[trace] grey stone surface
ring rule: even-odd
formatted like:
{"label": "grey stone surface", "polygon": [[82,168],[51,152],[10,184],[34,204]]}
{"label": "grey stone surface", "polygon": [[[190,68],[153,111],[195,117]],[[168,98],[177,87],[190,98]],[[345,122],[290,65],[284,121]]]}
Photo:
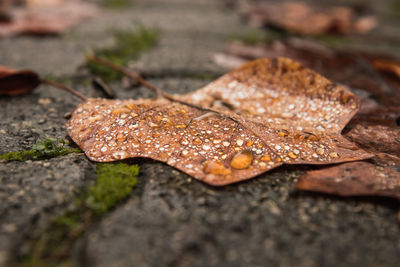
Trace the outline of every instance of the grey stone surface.
{"label": "grey stone surface", "polygon": [[83,155],[76,154],[72,154],[63,157],[40,161],[13,162],[5,164],[0,164],[0,266],[12,257],[12,251],[15,246],[20,243],[25,236],[37,234],[44,229],[52,216],[59,214],[67,207],[73,196],[78,191],[79,187],[84,185],[90,179],[95,179],[93,167]]}
{"label": "grey stone surface", "polygon": [[[149,161],[135,160],[141,165],[139,183],[128,200],[111,212],[101,221],[93,226],[80,241],[84,251],[82,265],[93,266],[327,266],[397,266],[400,261],[400,230],[396,222],[396,201],[365,198],[345,199],[296,192],[291,185],[305,167],[284,167],[247,182],[221,188],[214,188],[198,182],[166,165]],[[211,63],[209,55],[223,50],[225,41],[232,35],[246,32],[250,30],[232,10],[224,9],[221,1],[205,0],[137,0],[131,8],[117,11],[105,10],[102,16],[86,22],[68,33],[56,38],[40,38],[24,37],[0,39],[0,64],[34,69],[43,74],[62,75],[83,75],[78,67],[84,60],[83,54],[94,47],[109,46],[113,40],[108,30],[134,28],[141,24],[161,29],[161,39],[155,48],[143,54],[132,66],[143,70],[152,77],[149,81],[171,93],[189,92],[205,85],[208,81],[188,77],[190,73],[209,73],[215,75],[226,71]],[[62,212],[68,205],[76,189],[94,178],[93,164],[82,155],[74,154],[49,160],[34,162],[0,163],[0,266],[13,257],[12,250],[28,234],[42,230],[51,217]],[[0,97],[0,153],[29,148],[41,137],[67,138],[64,114],[72,110],[80,100],[62,92],[42,86],[30,94],[16,98]],[[111,85],[119,98],[150,97],[151,93],[142,87],[123,89],[118,81]],[[76,89],[91,97],[102,95],[83,84],[75,84]]]}
{"label": "grey stone surface", "polygon": [[146,164],[142,166],[140,180],[142,184],[134,191],[130,200],[102,221],[100,225],[88,234],[86,254],[86,262],[95,266],[274,266],[396,266],[399,259],[400,242],[398,241],[399,231],[393,207],[360,200],[344,200],[297,193],[292,190],[292,184],[298,172],[283,168],[247,182],[222,188],[213,188],[198,182],[185,175],[160,164]]}

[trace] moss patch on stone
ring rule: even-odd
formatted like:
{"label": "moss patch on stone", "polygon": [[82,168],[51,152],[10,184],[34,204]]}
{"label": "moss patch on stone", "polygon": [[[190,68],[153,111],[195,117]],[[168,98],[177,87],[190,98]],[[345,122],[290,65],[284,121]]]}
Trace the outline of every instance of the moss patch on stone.
{"label": "moss patch on stone", "polygon": [[272,29],[265,29],[263,30],[252,30],[242,34],[232,35],[229,39],[232,41],[239,41],[245,43],[243,44],[252,45],[268,44],[275,40],[279,40],[285,38],[286,34],[286,33],[278,30]]}
{"label": "moss patch on stone", "polygon": [[59,76],[52,74],[47,74],[43,76],[43,78],[49,80],[57,82],[65,85],[69,85],[73,84],[74,80],[75,80],[74,77],[70,76]]}
{"label": "moss patch on stone", "polygon": [[318,35],[310,39],[315,39],[315,40],[320,42],[326,45],[333,47],[340,47],[351,42],[352,41],[344,36],[337,35],[321,34],[323,35]]}
{"label": "moss patch on stone", "polygon": [[110,164],[103,163],[103,164],[96,164],[97,181],[95,185],[90,188],[85,200],[85,204],[95,216],[100,216],[107,212],[111,208],[115,206],[121,199],[123,199],[129,195],[133,187],[137,182],[136,178],[139,173],[139,169],[137,165],[129,165],[124,163]]}
{"label": "moss patch on stone", "polygon": [[220,77],[226,73],[222,72],[203,70],[198,70],[178,69],[164,69],[166,70],[155,71],[147,72],[149,73],[143,72],[141,73],[143,78],[148,79],[165,79],[169,78],[184,79],[190,79],[206,81],[211,81],[216,79]]}
{"label": "moss patch on stone", "polygon": [[127,7],[131,5],[133,1],[134,0],[102,0],[101,5],[107,8],[114,9],[119,9]]}
{"label": "moss patch on stone", "polygon": [[389,5],[389,8],[388,9],[391,14],[395,16],[400,16],[400,0],[392,0]]}
{"label": "moss patch on stone", "polygon": [[70,258],[70,253],[74,243],[93,223],[97,221],[107,212],[128,197],[136,183],[140,168],[136,165],[131,165],[124,163],[100,163],[96,165],[97,180],[93,183],[86,186],[76,197],[71,208],[63,214],[54,218],[44,232],[38,237],[25,242],[29,251],[20,256],[19,261],[16,265],[23,266],[75,266],[79,264]]}
{"label": "moss patch on stone", "polygon": [[51,138],[47,138],[37,142],[30,150],[11,152],[6,153],[0,156],[0,160],[4,160],[8,162],[13,161],[40,160],[66,155],[70,153],[78,153],[83,152],[77,148],[70,148],[65,146],[68,145],[68,141],[63,140],[59,140]]}
{"label": "moss patch on stone", "polygon": [[[125,66],[130,62],[137,59],[141,53],[149,49],[155,45],[159,36],[159,31],[157,30],[142,27],[133,31],[114,31],[113,33],[115,40],[115,45],[109,48],[95,50],[95,54],[100,57],[102,57],[118,65]],[[87,62],[86,65],[90,72],[94,75],[100,76],[105,82],[109,82],[120,79],[122,78],[122,74],[109,68],[94,62]]]}
{"label": "moss patch on stone", "polygon": [[266,41],[266,36],[265,32],[257,31],[252,31],[245,33],[231,36],[230,39],[234,41],[240,41],[248,45],[255,45],[263,43],[267,42]]}

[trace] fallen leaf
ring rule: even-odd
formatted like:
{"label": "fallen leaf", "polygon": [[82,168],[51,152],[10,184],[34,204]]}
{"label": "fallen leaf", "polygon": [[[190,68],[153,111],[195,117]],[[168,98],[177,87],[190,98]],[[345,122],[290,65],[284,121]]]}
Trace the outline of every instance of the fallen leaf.
{"label": "fallen leaf", "polygon": [[378,125],[369,125],[360,123],[355,125],[354,127],[347,132],[345,136],[363,148],[367,150],[375,153],[382,152],[391,154],[400,157],[400,128],[397,126],[392,127],[388,126]]}
{"label": "fallen leaf", "polygon": [[328,33],[337,33],[341,34],[348,33],[357,33],[362,34],[367,32],[376,27],[377,23],[376,18],[372,16],[364,17],[359,17],[351,8],[342,6],[319,7],[315,6],[311,6],[306,3],[300,2],[285,2],[283,3],[254,3],[250,5],[244,10],[244,14],[249,18],[251,24],[258,26],[270,25],[292,32],[303,34],[312,34],[312,35]]}
{"label": "fallen leaf", "polygon": [[95,16],[99,13],[99,9],[94,4],[83,2],[78,0],[72,1],[57,0],[55,1],[27,1],[26,5],[20,6],[22,5],[13,6],[8,10],[11,18],[9,22],[5,23],[0,23],[0,36],[4,36],[20,34],[45,35],[49,35],[58,34],[63,32],[85,19]]}
{"label": "fallen leaf", "polygon": [[24,94],[29,92],[35,88],[40,84],[40,79],[38,75],[34,72],[29,70],[17,70],[6,67],[0,65],[0,95],[8,95],[12,96],[17,95]]}
{"label": "fallen leaf", "polygon": [[284,164],[328,164],[365,159],[372,156],[341,136],[340,132],[357,111],[359,107],[359,99],[347,90],[332,83],[316,73],[289,59],[262,59],[251,62],[225,75],[203,88],[190,94],[170,96],[160,92],[161,99],[120,100],[89,99],[77,107],[67,125],[68,134],[92,161],[106,162],[137,157],[145,157],[164,162],[200,180],[213,185],[224,185],[248,179]]}
{"label": "fallen leaf", "polygon": [[[345,85],[353,89],[361,89],[369,92],[372,97],[384,106],[396,106],[400,105],[400,80],[384,73],[375,71],[373,62],[388,61],[388,56],[384,55],[362,54],[349,51],[343,51],[328,47],[318,43],[295,38],[284,41],[275,41],[270,44],[253,46],[243,44],[239,42],[232,42],[227,45],[227,54],[220,54],[217,61],[215,56],[211,59],[217,64],[227,68],[238,67],[240,61],[247,60],[247,61],[262,57],[289,57],[316,71],[331,80]],[[397,62],[395,59],[389,62]],[[225,60],[223,59],[229,59],[229,62]]]}
{"label": "fallen leaf", "polygon": [[[347,127],[345,135],[350,133],[348,132],[359,124],[363,127],[374,126],[381,126],[390,127],[387,129],[396,129],[400,124],[399,118],[400,112],[400,107],[393,106],[385,107],[376,102],[368,104],[368,101],[373,101],[369,98],[362,101],[362,107]],[[370,107],[366,106],[370,105]]]}
{"label": "fallen leaf", "polygon": [[18,70],[4,66],[0,66],[0,95],[5,95],[12,96],[24,94],[28,93],[34,89],[42,83],[48,84],[61,90],[67,91],[68,93],[72,94],[85,101],[86,97],[81,94],[73,89],[58,83],[46,79],[40,78],[38,74],[30,70]]}
{"label": "fallen leaf", "polygon": [[344,196],[380,196],[393,197],[400,200],[400,172],[388,167],[377,166],[371,163],[363,162],[352,162],[318,170],[310,171],[302,175],[294,186],[298,189],[319,192]]}

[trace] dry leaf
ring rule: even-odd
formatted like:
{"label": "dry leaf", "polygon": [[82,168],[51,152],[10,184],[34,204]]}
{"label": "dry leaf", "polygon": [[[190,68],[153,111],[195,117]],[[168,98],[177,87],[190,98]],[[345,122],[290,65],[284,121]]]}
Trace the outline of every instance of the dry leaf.
{"label": "dry leaf", "polygon": [[288,31],[303,34],[346,33],[358,33],[362,34],[367,32],[376,27],[377,23],[376,18],[371,16],[359,18],[351,8],[340,6],[333,6],[321,8],[312,6],[301,2],[286,2],[282,3],[261,3],[249,5],[244,12],[252,24],[257,26],[272,25]]}
{"label": "dry leaf", "polygon": [[73,1],[56,0],[52,1],[27,1],[26,6],[11,7],[9,11],[11,19],[8,23],[0,23],[0,36],[4,36],[20,34],[47,35],[58,34],[63,32],[85,19],[95,16],[99,13],[99,9],[95,5],[77,0]]}
{"label": "dry leaf", "polygon": [[39,76],[35,73],[29,70],[17,70],[6,67],[0,65],[0,95],[8,95],[12,96],[17,95],[24,94],[29,92],[35,88],[40,84],[40,80]]}
{"label": "dry leaf", "polygon": [[227,74],[205,87],[190,94],[156,99],[122,100],[90,99],[78,106],[67,123],[68,133],[91,160],[105,162],[137,157],[146,157],[164,162],[200,180],[213,185],[224,185],[248,179],[283,164],[323,164],[345,162],[368,158],[372,155],[360,149],[339,134],[343,128],[359,108],[359,99],[345,89],[332,83],[316,73],[289,59],[262,59],[251,62]]}
{"label": "dry leaf", "polygon": [[0,65],[0,96],[3,95],[14,96],[28,93],[34,89],[42,83],[48,84],[61,90],[67,91],[67,92],[76,96],[82,100],[85,101],[87,98],[78,92],[73,89],[59,83],[45,79],[41,78],[38,74],[32,71],[28,70],[18,70],[3,66]]}
{"label": "dry leaf", "polygon": [[295,186],[298,189],[319,192],[344,196],[384,196],[396,198],[400,200],[400,172],[388,167],[377,166],[373,164],[365,162],[352,162],[318,170],[308,172],[301,176]]}

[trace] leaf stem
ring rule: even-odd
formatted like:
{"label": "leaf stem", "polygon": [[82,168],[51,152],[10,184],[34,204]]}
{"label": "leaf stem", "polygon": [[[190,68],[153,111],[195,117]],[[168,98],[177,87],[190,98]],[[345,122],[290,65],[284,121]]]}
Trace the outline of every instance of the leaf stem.
{"label": "leaf stem", "polygon": [[94,62],[98,63],[120,72],[146,87],[157,94],[157,95],[165,98],[173,102],[175,102],[201,110],[206,112],[210,112],[218,114],[222,116],[227,117],[227,116],[220,113],[216,111],[206,108],[193,104],[177,99],[165,92],[161,89],[151,84],[138,74],[122,66],[116,64],[104,58],[91,54],[89,55],[87,55],[87,59]]}
{"label": "leaf stem", "polygon": [[54,81],[49,80],[41,78],[42,79],[40,79],[42,83],[45,83],[54,87],[58,89],[64,90],[65,91],[79,98],[84,101],[87,101],[88,98],[77,91],[73,89],[62,84],[58,83]]}
{"label": "leaf stem", "polygon": [[104,65],[110,68],[120,72],[131,78],[137,82],[141,84],[157,94],[159,96],[161,96],[171,100],[173,99],[170,95],[166,93],[161,89],[151,84],[138,74],[126,68],[116,64],[108,60],[101,57],[99,57],[93,54],[91,54],[87,56],[88,60]]}

